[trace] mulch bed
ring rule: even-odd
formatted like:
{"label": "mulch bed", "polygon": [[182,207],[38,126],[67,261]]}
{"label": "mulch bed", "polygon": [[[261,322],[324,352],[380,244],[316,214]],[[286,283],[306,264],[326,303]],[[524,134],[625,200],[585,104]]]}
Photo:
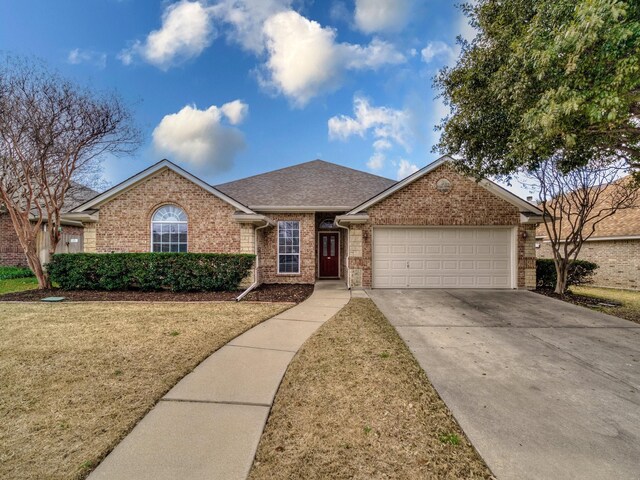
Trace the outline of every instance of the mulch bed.
{"label": "mulch bed", "polygon": [[540,288],[535,290],[535,292],[543,295],[581,306],[594,307],[615,307],[620,306],[620,304],[611,300],[600,298],[595,298],[595,297],[579,295],[569,292],[564,295],[560,295],[556,293],[551,289],[546,289]]}
{"label": "mulch bed", "polygon": [[[104,291],[82,290],[73,291],[53,288],[46,290],[30,290],[0,295],[0,301],[39,301],[46,297],[63,297],[69,301],[127,301],[174,302],[233,301],[243,291],[219,292],[177,292],[165,291],[153,292],[131,291]],[[300,303],[310,296],[313,291],[313,285],[303,284],[263,284],[244,297],[242,301],[275,302],[289,302]]]}

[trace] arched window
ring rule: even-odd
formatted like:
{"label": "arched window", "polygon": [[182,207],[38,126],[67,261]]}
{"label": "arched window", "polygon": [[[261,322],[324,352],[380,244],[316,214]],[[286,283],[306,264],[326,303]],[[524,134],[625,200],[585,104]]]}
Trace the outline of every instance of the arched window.
{"label": "arched window", "polygon": [[152,236],[151,252],[187,252],[187,227],[188,223],[186,214],[182,209],[174,205],[166,205],[159,208],[153,215],[151,224]]}
{"label": "arched window", "polygon": [[334,219],[332,218],[326,218],[320,223],[319,228],[320,229],[331,229],[335,228],[334,221]]}

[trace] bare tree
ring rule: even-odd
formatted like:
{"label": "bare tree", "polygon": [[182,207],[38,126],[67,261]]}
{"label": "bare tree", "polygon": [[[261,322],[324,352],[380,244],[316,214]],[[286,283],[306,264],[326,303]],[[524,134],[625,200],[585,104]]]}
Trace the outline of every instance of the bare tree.
{"label": "bare tree", "polygon": [[555,293],[565,294],[570,263],[576,260],[584,243],[596,232],[599,223],[615,214],[619,210],[638,206],[639,195],[638,184],[627,163],[621,161],[603,160],[594,160],[584,166],[564,173],[559,167],[561,158],[555,157],[542,162],[539,167],[524,174],[530,183],[524,182],[527,186],[536,188],[539,193],[539,206],[543,211],[544,225],[551,244],[557,276]]}
{"label": "bare tree", "polygon": [[50,254],[54,253],[61,236],[61,213],[66,195],[76,178],[89,176],[98,169],[105,154],[123,154],[132,152],[139,144],[140,134],[134,126],[128,109],[117,95],[97,93],[67,80],[37,61],[5,56],[0,63],[0,201],[8,212],[30,267],[37,276],[39,288],[50,288],[50,282],[37,252],[37,237],[43,223],[47,224]]}

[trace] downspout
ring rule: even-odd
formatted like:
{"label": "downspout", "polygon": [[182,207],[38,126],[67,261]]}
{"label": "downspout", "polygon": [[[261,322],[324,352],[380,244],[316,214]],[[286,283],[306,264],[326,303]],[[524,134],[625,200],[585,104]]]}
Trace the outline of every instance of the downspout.
{"label": "downspout", "polygon": [[347,227],[343,226],[339,224],[339,220],[336,218],[334,222],[337,227],[340,228],[345,229],[347,232],[347,251],[346,260],[347,276],[346,274],[347,286],[348,290],[351,290],[350,279],[350,266],[349,262],[350,248],[350,229]]}
{"label": "downspout", "polygon": [[259,265],[258,242],[258,230],[271,226],[267,221],[266,224],[262,226],[254,228],[254,243],[255,257],[254,278],[254,282],[244,291],[236,298],[238,302],[254,289],[260,284],[258,276],[260,271],[258,269]]}

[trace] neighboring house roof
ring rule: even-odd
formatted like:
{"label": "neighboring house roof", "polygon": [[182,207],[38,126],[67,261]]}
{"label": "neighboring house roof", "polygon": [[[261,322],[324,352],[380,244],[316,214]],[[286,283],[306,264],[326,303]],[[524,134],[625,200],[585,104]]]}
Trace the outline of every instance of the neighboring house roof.
{"label": "neighboring house roof", "polygon": [[115,196],[127,190],[138,183],[164,169],[168,169],[194,183],[210,193],[243,212],[249,214],[254,213],[246,206],[183,169],[168,160],[164,159],[159,162],[133,176],[89,200],[77,206],[73,210],[74,213],[80,213],[98,207]]}
{"label": "neighboring house roof", "polygon": [[[599,222],[596,226],[594,234],[588,240],[605,239],[615,239],[623,237],[640,237],[640,204],[633,207],[619,210],[612,215]],[[547,239],[548,237],[545,226],[543,223],[538,226],[536,233],[536,237]],[[560,236],[565,238],[569,231],[563,231]],[[631,177],[625,177],[617,181],[624,182]],[[602,197],[604,201],[607,197]],[[595,206],[597,212],[598,205]]]}
{"label": "neighboring house roof", "polygon": [[308,162],[218,185],[217,189],[239,200],[254,210],[263,211],[310,210],[343,211],[361,203],[396,183],[396,181],[321,160],[314,160]]}
{"label": "neighboring house roof", "polygon": [[[356,215],[364,211],[371,206],[381,201],[411,183],[426,175],[440,166],[447,162],[455,160],[447,155],[445,155],[409,176],[375,195],[353,208],[347,215]],[[542,215],[542,211],[534,205],[524,200],[495,183],[486,179],[482,179],[477,183],[499,197],[519,208],[520,212],[530,215]]]}
{"label": "neighboring house roof", "polygon": [[65,197],[65,202],[61,213],[66,213],[72,211],[78,206],[84,203],[98,195],[98,192],[88,187],[75,182],[71,182],[71,185]]}

